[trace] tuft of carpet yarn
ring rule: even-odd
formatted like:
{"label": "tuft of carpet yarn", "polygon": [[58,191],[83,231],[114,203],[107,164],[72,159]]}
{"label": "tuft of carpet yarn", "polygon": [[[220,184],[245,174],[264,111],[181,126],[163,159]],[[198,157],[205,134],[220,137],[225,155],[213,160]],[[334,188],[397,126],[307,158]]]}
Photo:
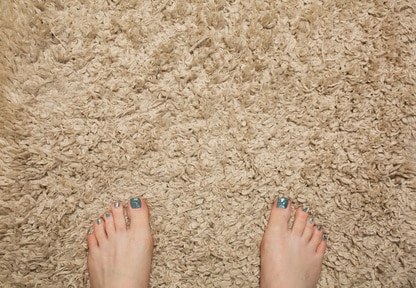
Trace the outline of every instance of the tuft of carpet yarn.
{"label": "tuft of carpet yarn", "polygon": [[114,200],[126,201],[131,195],[145,197],[150,208],[155,245],[150,287],[259,287],[259,247],[272,201],[279,195],[288,196],[296,206],[307,206],[330,237],[319,287],[415,287],[416,263],[415,141],[416,89],[416,1],[334,1],[296,0],[292,1],[158,0],[151,1],[12,0],[0,2],[0,278],[3,287],[86,287],[88,283],[85,235],[91,221],[106,211]]}

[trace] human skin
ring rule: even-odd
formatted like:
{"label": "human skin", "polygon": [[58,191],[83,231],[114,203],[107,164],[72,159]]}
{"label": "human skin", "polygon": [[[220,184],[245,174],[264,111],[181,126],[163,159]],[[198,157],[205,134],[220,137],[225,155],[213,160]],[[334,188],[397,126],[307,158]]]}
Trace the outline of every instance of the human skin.
{"label": "human skin", "polygon": [[143,199],[136,198],[132,198],[126,206],[126,212],[130,223],[126,223],[123,206],[118,202],[112,204],[111,209],[95,221],[93,226],[89,229],[87,237],[88,245],[89,249],[88,254],[88,267],[90,279],[90,286],[93,288],[108,288],[112,287],[135,288],[141,288],[148,287],[149,283],[151,264],[153,249],[153,240],[149,222],[149,212],[146,203]]}
{"label": "human skin", "polygon": [[292,208],[289,200],[283,197],[273,203],[268,224],[265,230],[261,244],[261,259],[260,288],[309,288],[316,287],[320,276],[325,251],[327,246],[326,237],[320,226],[316,226],[314,220],[309,216],[308,209],[296,208],[295,217],[292,228],[289,227]]}

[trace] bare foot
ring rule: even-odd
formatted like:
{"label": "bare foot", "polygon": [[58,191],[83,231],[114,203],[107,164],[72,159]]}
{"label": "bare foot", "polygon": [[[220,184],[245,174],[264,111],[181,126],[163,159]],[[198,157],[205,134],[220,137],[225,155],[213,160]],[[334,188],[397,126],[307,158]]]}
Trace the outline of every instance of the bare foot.
{"label": "bare foot", "polygon": [[291,215],[291,203],[285,198],[281,196],[273,205],[270,215],[269,221],[264,234],[261,245],[261,265],[260,288],[267,288],[277,287],[282,288],[303,288],[316,287],[321,272],[323,259],[326,248],[326,237],[323,233],[320,226],[315,226],[313,220],[305,209],[298,208],[295,213],[295,218],[292,229],[287,226]]}
{"label": "bare foot", "polygon": [[137,198],[131,198],[126,209],[130,225],[126,224],[123,205],[118,202],[114,203],[111,207],[111,211],[106,213],[95,221],[93,226],[88,231],[87,239],[89,248],[88,257],[88,267],[90,279],[90,284],[92,288],[111,288],[115,287],[132,288],[141,288],[148,287],[149,283],[153,245],[153,241],[149,223],[149,215],[148,208],[144,200]]}

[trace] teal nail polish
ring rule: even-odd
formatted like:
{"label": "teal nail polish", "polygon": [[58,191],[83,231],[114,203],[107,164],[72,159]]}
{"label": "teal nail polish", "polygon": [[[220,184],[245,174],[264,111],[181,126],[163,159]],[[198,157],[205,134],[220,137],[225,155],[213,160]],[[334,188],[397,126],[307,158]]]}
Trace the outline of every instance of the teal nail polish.
{"label": "teal nail polish", "polygon": [[87,232],[90,236],[93,232],[94,231],[92,227],[90,227]]}
{"label": "teal nail polish", "polygon": [[326,241],[328,237],[327,234],[324,233],[322,236],[322,240]]}
{"label": "teal nail polish", "polygon": [[106,218],[110,218],[111,214],[110,212],[107,212],[105,215]]}
{"label": "teal nail polish", "polygon": [[307,207],[305,207],[303,208],[302,209],[303,212],[308,212],[309,210],[309,208]]}
{"label": "teal nail polish", "polygon": [[318,224],[317,229],[319,232],[322,228],[322,226],[320,225],[319,226]]}
{"label": "teal nail polish", "polygon": [[120,207],[120,203],[119,202],[115,202],[114,205],[115,209],[116,208]]}
{"label": "teal nail polish", "polygon": [[140,198],[131,198],[130,200],[130,204],[133,209],[140,208],[141,208],[141,202]]}
{"label": "teal nail polish", "polygon": [[314,221],[313,217],[312,219],[311,217],[309,220],[309,224],[310,222],[312,224]]}
{"label": "teal nail polish", "polygon": [[284,208],[284,209],[288,207],[288,199],[284,197],[279,197],[277,203],[277,208]]}
{"label": "teal nail polish", "polygon": [[98,218],[96,221],[98,225],[101,224],[102,220],[101,218]]}

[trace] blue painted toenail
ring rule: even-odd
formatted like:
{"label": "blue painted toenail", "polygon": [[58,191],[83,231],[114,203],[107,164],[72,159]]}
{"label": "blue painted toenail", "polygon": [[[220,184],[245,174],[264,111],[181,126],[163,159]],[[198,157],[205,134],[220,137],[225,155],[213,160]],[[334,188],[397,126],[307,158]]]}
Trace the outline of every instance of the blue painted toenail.
{"label": "blue painted toenail", "polygon": [[119,202],[115,202],[114,205],[115,209],[116,208],[120,207],[120,203]]}
{"label": "blue painted toenail", "polygon": [[311,217],[309,220],[309,223],[313,223],[314,221],[313,217],[312,219]]}
{"label": "blue painted toenail", "polygon": [[309,210],[309,208],[307,207],[305,207],[303,208],[302,209],[303,212],[308,212]]}
{"label": "blue painted toenail", "polygon": [[322,236],[322,240],[326,241],[327,239],[327,234],[324,233]]}
{"label": "blue painted toenail", "polygon": [[279,197],[277,203],[277,208],[287,208],[288,206],[288,199],[284,197]]}
{"label": "blue painted toenail", "polygon": [[102,220],[101,218],[98,218],[96,222],[98,223],[96,224],[101,224]]}
{"label": "blue painted toenail", "polygon": [[111,215],[110,212],[107,212],[105,215],[106,218],[110,218]]}
{"label": "blue painted toenail", "polygon": [[87,232],[90,236],[93,232],[94,231],[92,227],[90,227]]}
{"label": "blue painted toenail", "polygon": [[130,204],[133,209],[140,208],[141,208],[141,200],[138,198],[131,198],[130,200]]}
{"label": "blue painted toenail", "polygon": [[322,226],[320,225],[319,226],[318,224],[317,229],[319,232],[322,228]]}

